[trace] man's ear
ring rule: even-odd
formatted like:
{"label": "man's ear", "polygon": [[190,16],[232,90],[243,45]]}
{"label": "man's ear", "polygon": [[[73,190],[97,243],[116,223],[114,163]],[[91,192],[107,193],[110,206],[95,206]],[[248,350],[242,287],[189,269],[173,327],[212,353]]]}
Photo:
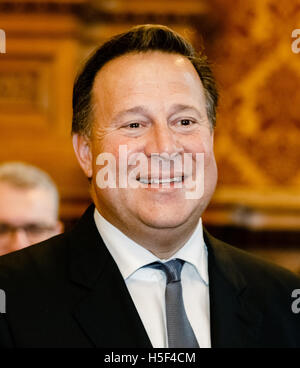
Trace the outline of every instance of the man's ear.
{"label": "man's ear", "polygon": [[61,234],[64,230],[64,225],[61,221],[57,220],[57,221],[54,228],[54,235],[56,235]]}
{"label": "man's ear", "polygon": [[78,161],[85,174],[88,178],[92,178],[92,153],[91,151],[90,140],[86,137],[77,133],[73,134],[72,141],[73,143],[73,147]]}

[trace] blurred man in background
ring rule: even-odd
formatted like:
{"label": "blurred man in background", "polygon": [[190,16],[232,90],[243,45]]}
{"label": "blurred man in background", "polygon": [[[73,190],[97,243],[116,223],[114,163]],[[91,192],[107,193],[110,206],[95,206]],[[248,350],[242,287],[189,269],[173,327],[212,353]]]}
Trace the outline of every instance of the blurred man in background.
{"label": "blurred man in background", "polygon": [[42,241],[59,233],[62,231],[62,224],[58,219],[59,197],[57,189],[54,183],[48,174],[37,168],[27,164],[16,162],[11,162],[0,165],[0,255],[12,252]]}

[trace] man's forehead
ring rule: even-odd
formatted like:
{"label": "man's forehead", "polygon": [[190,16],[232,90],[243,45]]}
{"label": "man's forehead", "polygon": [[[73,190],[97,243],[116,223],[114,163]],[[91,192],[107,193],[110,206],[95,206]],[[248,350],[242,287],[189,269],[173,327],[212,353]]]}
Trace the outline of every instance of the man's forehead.
{"label": "man's forehead", "polygon": [[43,188],[35,187],[37,188],[21,188],[5,182],[0,182],[0,219],[7,218],[30,218],[30,217],[34,218],[38,216],[42,218],[45,217],[50,217],[52,218],[55,212],[55,206],[53,197],[49,191]]}
{"label": "man's forehead", "polygon": [[186,58],[178,54],[171,54],[160,52],[148,52],[150,53],[132,54],[127,54],[112,61],[108,67],[99,73],[93,87],[92,98],[95,113],[102,126],[106,122],[110,124],[119,118],[120,113],[124,115],[124,111],[135,109],[142,106],[147,108],[153,112],[147,115],[148,117],[154,113],[164,112],[170,116],[174,106],[179,104],[192,106],[202,118],[206,114],[205,109],[205,98],[203,85],[192,63]]}
{"label": "man's forehead", "polygon": [[[147,51],[149,52],[132,53],[124,54],[106,63],[98,72],[95,78],[94,87],[97,87],[98,83],[103,83],[111,81],[118,82],[120,81],[120,77],[125,79],[134,77],[136,79],[146,77],[148,73],[155,72],[158,68],[167,67],[169,71],[173,70],[177,72],[181,71],[184,73],[188,73],[199,79],[197,72],[190,60],[181,54],[170,53],[159,51]],[[139,73],[136,72],[138,68]]]}
{"label": "man's forehead", "polygon": [[131,105],[133,97],[137,101],[147,96],[150,98],[160,95],[163,100],[166,92],[170,100],[171,95],[176,95],[191,99],[185,103],[190,103],[196,99],[203,100],[204,92],[203,86],[197,71],[189,60],[180,54],[172,54],[154,51],[156,52],[128,54],[119,57],[111,61],[100,70],[97,75],[93,86],[92,95],[93,102],[100,108],[109,108],[114,110],[114,105],[113,101],[121,102],[127,105],[126,102],[128,99]]}

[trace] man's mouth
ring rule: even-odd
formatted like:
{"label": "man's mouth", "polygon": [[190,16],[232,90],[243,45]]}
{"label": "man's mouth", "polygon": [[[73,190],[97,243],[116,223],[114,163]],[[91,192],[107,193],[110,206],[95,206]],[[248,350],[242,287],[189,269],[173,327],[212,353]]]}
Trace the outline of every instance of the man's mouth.
{"label": "man's mouth", "polygon": [[179,183],[179,182],[183,182],[184,178],[184,176],[176,176],[178,177],[168,178],[160,178],[162,179],[154,178],[149,179],[147,178],[137,178],[138,181],[143,184],[164,184],[176,182]]}

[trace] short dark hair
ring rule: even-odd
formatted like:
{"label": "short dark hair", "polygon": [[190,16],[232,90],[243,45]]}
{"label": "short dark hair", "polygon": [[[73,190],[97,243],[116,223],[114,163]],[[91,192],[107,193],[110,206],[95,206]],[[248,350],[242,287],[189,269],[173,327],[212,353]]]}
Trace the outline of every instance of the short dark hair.
{"label": "short dark hair", "polygon": [[100,69],[108,62],[120,56],[130,53],[142,53],[150,51],[161,51],[166,53],[179,54],[184,56],[189,59],[195,68],[202,82],[204,88],[207,108],[207,115],[212,127],[214,127],[216,122],[216,111],[218,100],[218,94],[214,77],[207,58],[203,53],[197,53],[191,44],[180,35],[166,26],[158,25],[139,25],[126,32],[113,37],[96,50],[86,63],[75,81],[73,91],[73,110],[72,133],[77,133],[88,136],[91,132],[92,120],[92,89],[95,78]]}

